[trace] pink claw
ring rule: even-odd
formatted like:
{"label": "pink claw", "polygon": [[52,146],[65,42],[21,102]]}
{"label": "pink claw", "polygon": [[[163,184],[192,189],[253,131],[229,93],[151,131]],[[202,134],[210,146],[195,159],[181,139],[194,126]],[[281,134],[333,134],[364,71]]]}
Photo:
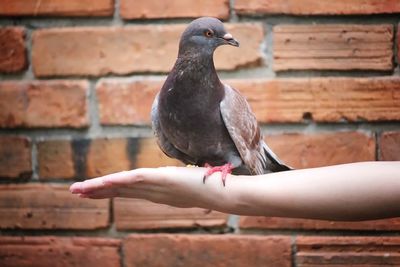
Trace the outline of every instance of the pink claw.
{"label": "pink claw", "polygon": [[221,172],[221,176],[223,184],[224,187],[227,175],[232,173],[232,171],[234,168],[234,166],[230,163],[220,166],[215,166],[213,167],[207,163],[203,166],[209,168],[206,172],[203,177],[203,183],[205,183],[205,180],[214,173],[217,172]]}

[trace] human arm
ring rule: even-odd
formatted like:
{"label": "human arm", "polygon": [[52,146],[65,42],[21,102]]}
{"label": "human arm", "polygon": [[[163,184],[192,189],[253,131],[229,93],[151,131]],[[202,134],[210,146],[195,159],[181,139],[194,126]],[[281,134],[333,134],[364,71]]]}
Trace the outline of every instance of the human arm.
{"label": "human arm", "polygon": [[222,185],[219,173],[214,174],[207,179],[205,184],[201,183],[205,168],[168,167],[149,169],[138,169],[105,176],[73,184],[70,192],[89,198],[103,198],[118,197],[139,198],[179,207],[199,207],[234,214],[245,215],[269,216],[350,221],[376,219],[400,216],[400,162],[362,162],[324,167],[289,171],[256,176],[228,176],[225,188]]}

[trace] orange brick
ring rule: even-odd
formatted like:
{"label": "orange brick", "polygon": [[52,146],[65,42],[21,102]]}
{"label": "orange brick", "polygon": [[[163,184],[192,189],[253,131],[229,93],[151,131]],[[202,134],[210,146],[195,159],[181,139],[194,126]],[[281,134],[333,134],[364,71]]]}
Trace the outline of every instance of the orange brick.
{"label": "orange brick", "polygon": [[292,134],[272,135],[266,136],[266,141],[273,151],[286,163],[295,168],[308,168],[339,164],[363,161],[375,161],[375,140],[373,136],[359,132],[333,132],[335,133],[313,134]]}
{"label": "orange brick", "polygon": [[98,267],[121,266],[119,253],[120,245],[120,241],[115,239],[79,237],[66,237],[44,236],[40,237],[26,236],[18,237],[0,236],[0,266],[7,267],[29,267],[33,266],[48,267],[75,266],[94,266]]}
{"label": "orange brick", "polygon": [[[25,42],[25,32],[24,28],[20,27],[4,27],[0,29],[0,72],[6,72],[8,73],[21,71],[25,69],[27,65],[27,60]],[[4,6],[4,4],[1,5]]]}
{"label": "orange brick", "polygon": [[400,13],[400,3],[396,0],[382,0],[378,1],[372,0],[341,0],[331,1],[309,0],[288,0],[284,1],[278,0],[235,0],[235,9],[238,14],[280,14],[303,15],[346,15],[369,14]]}
{"label": "orange brick", "polygon": [[99,200],[81,199],[69,192],[67,185],[22,184],[20,185],[0,185],[0,218],[0,229],[96,229],[108,226],[109,214],[109,200]]}
{"label": "orange brick", "polygon": [[265,266],[278,267],[291,266],[291,241],[289,236],[257,236],[235,235],[193,235],[161,234],[146,234],[144,235],[131,235],[123,242],[123,253],[125,257],[125,263],[126,267],[140,266],[190,266],[194,267],[203,266],[217,266],[221,267],[244,266]]}
{"label": "orange brick", "polygon": [[114,125],[118,124],[125,125],[149,125],[151,108],[155,96],[163,84],[164,80],[149,79],[143,80],[109,79],[105,79],[98,83],[96,88],[96,92],[99,105],[100,120],[103,125]]}
{"label": "orange brick", "polygon": [[243,216],[240,219],[240,229],[263,229],[276,230],[280,229],[291,230],[356,230],[379,231],[396,231],[400,230],[400,218],[355,222],[328,221],[322,220],[313,220],[289,218]]}
{"label": "orange brick", "polygon": [[247,98],[258,120],[263,123],[280,122],[301,122],[305,118],[311,117],[314,121],[323,122],[339,122],[344,120],[353,121],[386,121],[400,120],[400,77],[387,77],[351,78],[295,78],[264,80],[232,80],[227,82],[240,90]]}
{"label": "orange brick", "polygon": [[73,153],[71,143],[69,140],[49,140],[47,141],[43,141],[38,143],[37,148],[38,152],[39,174],[39,178],[44,180],[57,178],[66,179],[70,179],[75,177],[75,172],[73,158]]}
{"label": "orange brick", "polygon": [[165,205],[158,204],[143,200],[137,199],[118,198],[114,200],[114,218],[117,229],[122,230],[133,230],[156,229],[174,228],[223,227],[227,224],[228,215],[213,211],[207,214],[207,210],[196,208],[177,208]]}
{"label": "orange brick", "polygon": [[86,162],[87,163],[86,170],[86,176],[91,177],[100,176],[112,173],[131,169],[131,164],[130,159],[128,153],[128,139],[122,138],[99,138],[91,141],[88,151]]}
{"label": "orange brick", "polygon": [[384,266],[400,265],[400,259],[398,251],[400,244],[400,237],[360,237],[356,236],[346,237],[329,237],[305,236],[296,238],[296,244],[297,250],[295,256],[295,261],[298,266]]}
{"label": "orange brick", "polygon": [[2,136],[0,139],[0,177],[17,178],[30,178],[32,173],[31,154],[31,144],[30,139],[26,137],[8,136]]}
{"label": "orange brick", "polygon": [[148,168],[166,166],[184,166],[184,164],[179,161],[175,159],[170,158],[164,154],[158,146],[155,138],[140,138],[137,142],[137,146],[136,150],[135,159],[133,167],[136,168]]}
{"label": "orange brick", "polygon": [[121,0],[120,5],[120,13],[123,18],[128,19],[150,19],[173,18],[193,18],[205,16],[218,17],[216,18],[225,19],[229,18],[229,0],[205,0],[201,1],[189,0],[175,0],[169,1],[145,0]]}
{"label": "orange brick", "polygon": [[92,0],[59,0],[55,1],[49,0],[42,0],[38,1],[34,0],[3,0],[0,9],[0,16],[76,16],[112,16],[114,9],[114,0],[97,0],[95,5]]}
{"label": "orange brick", "polygon": [[396,161],[400,161],[400,132],[384,132],[380,137],[379,147],[380,155],[380,160]]}
{"label": "orange brick", "polygon": [[[39,77],[50,76],[89,75],[95,76],[109,74],[125,74],[137,72],[167,72],[171,70],[177,55],[179,39],[181,34],[187,25],[141,25],[111,28],[107,27],[58,28],[37,30],[33,34],[32,61],[34,73]],[[242,23],[244,24],[229,24],[225,27],[242,43],[240,48],[224,46],[218,49],[216,53],[216,67],[221,70],[231,70],[247,66],[260,65],[262,58],[260,48],[261,43],[264,37],[263,29],[261,24]]]}
{"label": "orange brick", "polygon": [[[341,78],[331,78],[292,78],[267,80],[263,79],[238,79],[225,81],[238,89],[247,97],[258,120],[263,123],[280,122],[301,122],[308,117],[319,122],[336,122],[344,120],[353,121],[386,121],[400,120],[400,93],[400,77]],[[127,79],[104,79],[97,86],[100,116],[102,124],[107,125],[123,124],[121,125],[150,124],[150,108],[155,95],[159,90],[164,80],[147,78],[135,80]]]}
{"label": "orange brick", "polygon": [[86,168],[85,177],[94,177],[135,168],[169,166],[182,166],[182,163],[174,159],[167,157],[158,147],[154,138],[99,138],[97,139],[90,140],[88,149],[85,162],[80,163],[82,164],[86,164],[85,170]]}
{"label": "orange brick", "polygon": [[398,24],[397,31],[397,63],[399,67],[400,64],[400,24]]}
{"label": "orange brick", "polygon": [[304,70],[308,69],[323,70],[393,70],[393,26],[389,24],[381,25],[352,25],[330,24],[328,25],[279,25],[274,27],[274,48],[273,52],[274,60],[274,70],[278,71],[287,70]]}
{"label": "orange brick", "polygon": [[14,128],[15,127],[84,127],[88,125],[87,102],[86,96],[88,93],[88,83],[85,81],[67,81],[56,80],[52,81],[34,81],[30,82],[20,81],[10,81],[0,82],[0,110],[3,110],[0,114],[0,127]]}

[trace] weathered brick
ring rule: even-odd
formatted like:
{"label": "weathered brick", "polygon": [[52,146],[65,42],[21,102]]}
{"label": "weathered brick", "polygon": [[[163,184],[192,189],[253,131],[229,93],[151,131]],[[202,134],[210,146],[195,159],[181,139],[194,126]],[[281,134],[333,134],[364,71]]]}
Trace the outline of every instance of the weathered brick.
{"label": "weathered brick", "polygon": [[397,63],[399,67],[400,65],[400,23],[397,28]]}
{"label": "weathered brick", "polygon": [[7,72],[5,73],[17,72],[25,69],[27,65],[27,60],[25,42],[25,30],[21,27],[4,27],[0,29],[0,72]]}
{"label": "weathered brick", "polygon": [[57,179],[70,179],[75,177],[75,173],[73,157],[73,152],[70,140],[46,140],[38,143],[37,148],[38,152],[39,174],[39,178],[44,180],[56,178]]}
{"label": "weathered brick", "polygon": [[[353,121],[387,121],[400,120],[400,77],[387,77],[349,78],[345,77],[313,78],[286,78],[269,80],[265,79],[237,79],[225,81],[240,90],[247,98],[260,123],[283,122],[300,122],[310,118],[319,122],[339,122],[344,120]],[[150,124],[150,108],[155,95],[162,85],[163,79],[152,79],[135,80],[127,79],[105,79],[98,84],[97,89],[101,122],[106,125],[127,124],[133,125]]]}
{"label": "weathered brick", "polygon": [[3,110],[0,114],[0,127],[12,128],[17,127],[84,127],[88,125],[88,120],[87,101],[86,96],[88,92],[88,81],[69,81],[55,80],[53,81],[10,81],[0,82],[0,110]]}
{"label": "weathered brick", "polygon": [[0,7],[0,16],[72,16],[112,16],[114,9],[114,0],[97,0],[95,5],[92,0],[59,0],[55,1],[49,0],[43,0],[39,1],[33,0],[2,0],[2,4]]}
{"label": "weathered brick", "polygon": [[140,138],[137,142],[137,148],[134,160],[133,168],[146,168],[166,166],[184,166],[184,164],[179,161],[175,159],[170,158],[164,154],[158,146],[155,138]]}
{"label": "weathered brick", "polygon": [[115,79],[106,79],[101,81],[97,84],[96,91],[99,106],[100,120],[103,125],[112,125],[119,124],[126,125],[130,124],[137,125],[150,124],[150,115],[152,103],[157,93],[160,89],[164,81],[164,80],[149,79],[139,80]]}
{"label": "weathered brick", "polygon": [[359,237],[355,236],[347,237],[323,237],[305,236],[303,237],[297,237],[296,244],[297,250],[295,256],[295,260],[298,266],[394,266],[400,265],[400,257],[399,253],[400,245],[400,237]]}
{"label": "weathered brick", "polygon": [[400,161],[400,132],[385,132],[381,134],[379,143],[380,159],[381,160],[396,161]]}
{"label": "weathered brick", "polygon": [[100,176],[112,173],[131,169],[131,164],[129,156],[128,143],[128,139],[124,138],[100,138],[91,140],[90,145],[88,151],[86,162],[86,176],[91,177]]}
{"label": "weathered brick", "polygon": [[148,234],[144,235],[131,235],[123,242],[123,251],[125,258],[125,266],[129,267],[138,266],[190,266],[194,267],[201,266],[216,266],[223,267],[227,266],[231,267],[238,266],[272,266],[276,267],[291,266],[291,244],[290,237],[282,236],[266,236],[224,235],[191,235],[157,234]]}
{"label": "weathered brick", "polygon": [[274,70],[278,71],[287,70],[303,70],[307,69],[324,70],[392,70],[393,68],[393,26],[389,24],[379,25],[353,25],[328,24],[324,25],[279,25],[274,27],[274,48],[273,52],[274,60]]}
{"label": "weathered brick", "polygon": [[60,140],[45,141],[38,144],[39,172],[40,179],[63,178],[73,178],[82,179],[95,177],[131,169],[145,167],[176,166],[184,166],[179,161],[168,157],[158,148],[155,138],[96,138],[92,139]]}
{"label": "weathered brick", "polygon": [[2,136],[0,139],[0,177],[15,178],[28,178],[32,175],[31,152],[31,144],[30,139],[26,137],[14,136]]}
{"label": "weathered brick", "polygon": [[243,216],[240,219],[240,229],[266,229],[275,230],[279,229],[292,230],[357,230],[380,231],[400,231],[400,218],[355,222],[328,221],[320,220],[295,219],[293,218],[265,217]]}
{"label": "weathered brick", "polygon": [[22,184],[20,185],[0,185],[0,222],[0,228],[5,229],[93,229],[102,228],[108,226],[109,214],[109,200],[99,200],[81,199],[70,193],[67,185]]}
{"label": "weathered brick", "polygon": [[327,78],[293,78],[266,80],[232,80],[227,82],[240,90],[247,98],[257,118],[261,122],[300,122],[305,118],[309,118],[319,122],[339,122],[344,120],[353,121],[386,121],[400,120],[400,77],[391,77],[347,78],[341,77],[335,78],[331,77]]}
{"label": "weathered brick", "polygon": [[161,2],[156,0],[121,0],[120,5],[120,14],[125,19],[149,19],[172,18],[193,18],[205,16],[218,17],[216,18],[227,19],[229,16],[229,0],[205,0],[201,1],[189,0],[174,0]]}
{"label": "weathered brick", "polygon": [[135,230],[152,229],[175,228],[218,227],[226,226],[228,217],[228,215],[213,211],[207,214],[207,210],[196,208],[184,208],[186,209],[171,207],[172,206],[158,204],[143,200],[137,199],[118,198],[114,200],[114,218],[117,229],[122,230]]}
{"label": "weathered brick", "polygon": [[[133,26],[108,28],[108,27],[57,28],[37,30],[33,34],[32,61],[34,73],[39,77],[50,76],[89,75],[97,76],[110,73],[117,74],[124,74],[136,72],[169,72],[176,59],[180,35],[187,25],[137,25]],[[226,28],[242,43],[240,48],[225,46],[218,49],[216,53],[216,67],[221,70],[230,70],[252,65],[259,65],[262,59],[260,46],[264,36],[262,24],[242,23],[240,24],[227,24]]]}
{"label": "weathered brick", "polygon": [[85,266],[107,267],[112,266],[121,266],[119,253],[120,241],[116,239],[77,237],[62,237],[48,236],[38,237],[28,236],[18,237],[2,236],[0,239],[0,266],[5,267],[32,267],[36,266],[45,267],[62,267]]}
{"label": "weathered brick", "polygon": [[331,1],[309,0],[289,0],[285,1],[275,0],[236,0],[234,8],[238,14],[279,14],[302,15],[345,15],[368,14],[400,13],[400,3],[396,0],[382,0],[378,1],[372,0],[341,0]]}
{"label": "weathered brick", "polygon": [[266,137],[267,143],[276,154],[286,163],[295,168],[308,168],[339,164],[363,161],[375,161],[375,140],[373,136],[359,132],[335,132],[333,133],[309,134],[297,134],[297,133],[277,135],[270,135]]}

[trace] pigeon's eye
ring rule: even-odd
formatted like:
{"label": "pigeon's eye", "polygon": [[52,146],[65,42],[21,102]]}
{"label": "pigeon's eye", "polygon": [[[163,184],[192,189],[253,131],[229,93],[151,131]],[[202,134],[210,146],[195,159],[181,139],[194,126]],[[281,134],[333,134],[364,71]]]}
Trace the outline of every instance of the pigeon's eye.
{"label": "pigeon's eye", "polygon": [[213,37],[213,32],[210,30],[206,30],[204,33],[205,36],[209,38]]}

